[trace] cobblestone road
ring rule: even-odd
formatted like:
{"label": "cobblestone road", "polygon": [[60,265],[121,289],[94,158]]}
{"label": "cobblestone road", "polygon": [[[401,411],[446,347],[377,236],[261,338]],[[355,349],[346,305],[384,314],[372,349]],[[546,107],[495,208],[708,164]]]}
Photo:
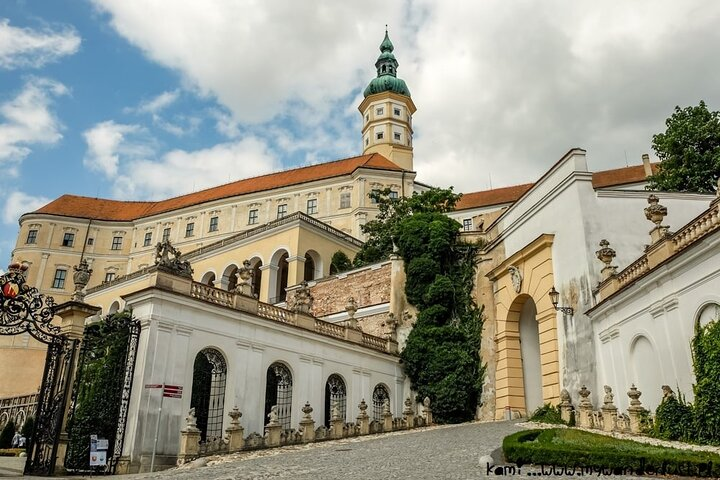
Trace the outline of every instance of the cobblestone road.
{"label": "cobblestone road", "polygon": [[497,422],[435,427],[411,432],[400,432],[254,452],[248,452],[221,457],[213,457],[206,466],[179,468],[153,474],[140,474],[121,477],[132,480],[153,478],[160,480],[209,479],[214,480],[277,479],[349,480],[370,479],[456,479],[509,478],[526,480],[546,477],[557,479],[567,477],[552,475],[538,476],[538,470],[522,467],[522,475],[513,475],[504,477],[488,476],[486,465],[480,465],[478,457],[492,453],[497,462],[501,459],[499,450],[503,437],[522,428],[510,422]]}

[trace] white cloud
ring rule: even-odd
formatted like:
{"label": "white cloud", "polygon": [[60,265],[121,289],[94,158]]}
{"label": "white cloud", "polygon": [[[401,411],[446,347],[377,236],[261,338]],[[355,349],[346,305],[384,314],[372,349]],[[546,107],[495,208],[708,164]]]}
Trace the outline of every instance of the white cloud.
{"label": "white cloud", "polygon": [[55,97],[67,94],[68,90],[63,84],[49,79],[33,77],[27,81],[22,90],[16,97],[0,105],[0,115],[4,120],[0,125],[0,164],[3,168],[6,175],[17,176],[17,166],[31,151],[30,147],[36,144],[47,145],[54,145],[62,139],[61,129],[62,125],[50,108]]}
{"label": "white cloud", "polygon": [[11,191],[4,200],[4,206],[2,212],[2,219],[5,224],[17,224],[19,218],[22,214],[36,210],[46,204],[50,202],[50,199],[42,196],[34,196],[18,191]]}
{"label": "white cloud", "polygon": [[167,91],[162,93],[151,99],[141,102],[134,110],[139,113],[157,114],[158,113],[172,104],[178,99],[180,93],[177,89],[173,91]]}
{"label": "white cloud", "polygon": [[140,131],[141,127],[137,125],[118,124],[113,121],[105,121],[84,132],[83,135],[88,146],[86,154],[83,160],[84,165],[95,171],[99,171],[108,177],[116,175],[118,171],[119,157],[121,152],[126,155],[149,153],[140,144],[125,142],[127,135]]}
{"label": "white cloud", "polygon": [[[467,191],[487,187],[489,174],[495,186],[535,180],[570,147],[586,147],[591,169],[624,167],[626,153],[633,164],[649,149],[652,135],[664,129],[663,123],[675,105],[692,105],[704,98],[711,108],[720,110],[720,64],[710,61],[720,40],[720,2],[657,0],[586,2],[551,1],[527,2],[440,0],[369,1],[362,4],[319,0],[309,9],[304,2],[209,1],[205,2],[149,0],[140,4],[118,0],[93,0],[107,14],[113,27],[154,61],[180,73],[185,84],[215,99],[229,111],[217,119],[216,130],[234,140],[249,132],[267,138],[255,128],[286,130],[272,146],[286,153],[298,148],[287,143],[299,142],[306,148],[343,155],[360,152],[359,116],[354,110],[358,99],[350,98],[372,78],[384,24],[388,23],[400,65],[399,75],[406,80],[419,110],[415,116],[415,166],[422,181]],[[315,152],[307,149],[309,161]],[[164,18],[160,29],[156,18]],[[321,142],[331,140],[330,149]]]}
{"label": "white cloud", "polygon": [[160,161],[154,161],[150,159],[138,159],[132,160],[123,165],[122,172],[114,181],[115,197],[132,199],[143,198],[160,199],[195,191],[244,178],[264,174],[279,169],[280,165],[269,150],[266,143],[256,137],[247,137],[242,140],[235,142],[219,144],[209,148],[194,151],[174,150],[163,155]]}
{"label": "white cloud", "polygon": [[0,19],[0,67],[8,69],[23,68],[38,68],[50,62],[56,61],[61,57],[76,53],[80,46],[81,40],[75,29],[69,26],[65,26],[56,31],[47,28],[40,30],[12,27],[7,19]]}

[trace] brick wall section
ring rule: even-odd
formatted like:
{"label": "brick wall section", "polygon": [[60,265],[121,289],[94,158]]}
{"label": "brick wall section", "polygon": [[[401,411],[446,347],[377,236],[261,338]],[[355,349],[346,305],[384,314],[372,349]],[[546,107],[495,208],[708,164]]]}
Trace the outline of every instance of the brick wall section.
{"label": "brick wall section", "polygon": [[364,333],[380,337],[384,337],[387,334],[385,322],[388,317],[386,312],[381,314],[371,315],[366,317],[358,318],[358,323]]}
{"label": "brick wall section", "polygon": [[[349,297],[353,296],[359,308],[386,303],[390,300],[391,262],[384,262],[377,268],[368,267],[354,271],[348,272],[347,277],[343,274],[337,275],[318,281],[311,289],[311,293],[314,298],[313,313],[316,317],[323,317],[328,315],[345,311],[345,306]],[[366,329],[362,320],[358,317],[365,333],[373,333]]]}

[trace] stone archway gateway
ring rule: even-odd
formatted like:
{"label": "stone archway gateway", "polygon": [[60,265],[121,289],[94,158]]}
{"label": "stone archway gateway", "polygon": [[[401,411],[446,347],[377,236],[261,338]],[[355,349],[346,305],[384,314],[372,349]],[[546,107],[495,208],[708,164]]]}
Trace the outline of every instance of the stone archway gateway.
{"label": "stone archway gateway", "polygon": [[545,234],[506,259],[488,273],[488,277],[493,283],[494,322],[484,328],[483,335],[494,337],[492,348],[483,350],[483,361],[487,362],[490,380],[494,387],[494,397],[489,400],[494,402],[494,419],[502,419],[507,409],[525,415],[531,414],[533,409],[547,402],[558,403],[560,392],[560,376],[557,314],[547,294],[553,286],[552,251],[553,236]]}
{"label": "stone archway gateway", "polygon": [[7,274],[0,276],[0,335],[16,335],[27,333],[48,346],[43,377],[38,398],[35,426],[27,448],[28,454],[24,474],[49,475],[53,474],[58,453],[60,432],[66,417],[68,401],[70,396],[73,370],[79,343],[78,339],[72,339],[61,333],[60,327],[50,324],[54,316],[56,306],[52,297],[47,297],[25,283],[25,273],[28,265],[10,264]]}

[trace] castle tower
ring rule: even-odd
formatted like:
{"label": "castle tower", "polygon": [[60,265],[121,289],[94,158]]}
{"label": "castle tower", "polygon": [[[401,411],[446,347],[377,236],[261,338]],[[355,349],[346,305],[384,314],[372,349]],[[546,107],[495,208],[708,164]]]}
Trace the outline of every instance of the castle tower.
{"label": "castle tower", "polygon": [[372,80],[364,91],[364,99],[358,108],[363,117],[362,138],[363,136],[363,154],[378,153],[384,156],[402,168],[408,170],[413,171],[412,122],[412,116],[415,112],[416,108],[410,96],[409,89],[403,80],[397,77],[397,71],[398,63],[393,53],[394,48],[386,30],[384,39],[380,46],[381,53],[375,64],[377,71],[377,77]]}

